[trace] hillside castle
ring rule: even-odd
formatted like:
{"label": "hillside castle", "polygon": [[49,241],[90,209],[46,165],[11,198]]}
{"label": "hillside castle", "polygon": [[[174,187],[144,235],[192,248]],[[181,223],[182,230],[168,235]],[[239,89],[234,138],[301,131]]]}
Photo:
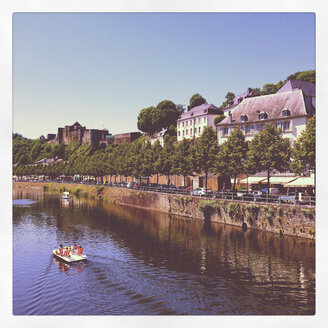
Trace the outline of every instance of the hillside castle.
{"label": "hillside castle", "polygon": [[[98,147],[102,144],[107,145],[113,143],[126,143],[131,142],[137,139],[141,134],[140,132],[133,132],[113,135],[109,133],[107,129],[97,130],[99,129],[88,129],[84,126],[81,126],[77,121],[71,126],[59,127],[57,135],[55,134],[48,134],[46,140],[53,145],[62,143],[65,144],[69,144],[72,142],[76,142],[81,145],[83,143],[88,143],[93,146]],[[42,135],[40,138],[45,139]]]}

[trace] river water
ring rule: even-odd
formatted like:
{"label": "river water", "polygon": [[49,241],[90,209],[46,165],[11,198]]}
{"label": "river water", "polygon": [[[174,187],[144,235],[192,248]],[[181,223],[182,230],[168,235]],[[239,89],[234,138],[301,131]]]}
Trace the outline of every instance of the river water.
{"label": "river water", "polygon": [[[217,224],[204,225],[203,222],[174,217],[159,213],[92,200],[74,198],[66,201],[55,195],[39,192],[14,190],[13,211],[13,314],[18,315],[217,315],[250,315],[315,314],[315,245],[313,241],[248,230],[244,232],[239,228]],[[88,256],[88,262],[68,265],[54,259],[51,251],[61,243],[69,245],[75,243],[82,244]]]}

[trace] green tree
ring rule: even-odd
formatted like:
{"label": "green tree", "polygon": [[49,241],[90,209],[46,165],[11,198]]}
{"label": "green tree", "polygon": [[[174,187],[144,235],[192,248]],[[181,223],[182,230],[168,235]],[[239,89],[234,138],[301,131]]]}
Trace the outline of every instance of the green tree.
{"label": "green tree", "polygon": [[151,106],[152,107],[145,108],[140,111],[138,117],[137,121],[137,125],[139,130],[144,132],[150,135],[154,134],[155,130],[153,122],[154,122],[155,111],[156,111],[155,107]]}
{"label": "green tree", "polygon": [[198,94],[194,94],[190,99],[189,104],[189,110],[190,110],[195,107],[199,106],[206,103],[206,99],[201,96],[201,95],[197,93]]}
{"label": "green tree", "polygon": [[65,153],[66,145],[62,143],[60,144],[58,144],[53,147],[52,153],[52,157],[55,159],[56,157],[64,159],[65,157]]}
{"label": "green tree", "polygon": [[214,124],[216,125],[222,121],[226,116],[224,115],[218,115],[214,120]]}
{"label": "green tree", "polygon": [[217,138],[216,134],[211,127],[206,127],[203,132],[201,136],[197,139],[195,143],[194,164],[194,168],[195,172],[200,173],[205,172],[205,188],[207,188],[208,177],[208,173],[213,170],[216,158],[216,155],[218,151],[218,147]]}
{"label": "green tree", "polygon": [[161,165],[160,161],[161,153],[163,150],[163,149],[158,139],[156,141],[152,146],[152,153],[151,153],[154,171],[154,175],[155,173],[157,177],[157,185],[159,181],[160,164]]}
{"label": "green tree", "polygon": [[176,126],[176,122],[178,118],[181,114],[180,115],[180,110],[172,101],[166,100],[162,100],[156,107],[156,109],[154,117],[153,124],[155,132],[159,132],[163,129],[168,128],[172,125]]}
{"label": "green tree", "polygon": [[276,93],[278,91],[276,85],[272,83],[266,83],[268,84],[264,84],[261,92],[261,95],[267,95]]}
{"label": "green tree", "polygon": [[316,131],[315,116],[309,120],[305,130],[301,132],[292,149],[292,154],[291,169],[295,172],[299,174],[305,173],[309,170],[315,172],[316,160],[315,148],[316,142]]}
{"label": "green tree", "polygon": [[302,71],[292,74],[286,78],[285,82],[289,80],[300,80],[313,83],[314,85],[316,82],[316,70],[310,70],[308,71]]}
{"label": "green tree", "polygon": [[243,132],[238,128],[233,130],[233,131],[226,141],[220,146],[220,149],[216,157],[215,168],[215,172],[230,177],[234,178],[233,190],[235,190],[236,180],[238,175],[245,173],[245,161],[248,148],[248,144],[245,140]]}
{"label": "green tree", "polygon": [[175,148],[174,142],[176,138],[167,135],[166,137],[165,135],[165,140],[164,147],[160,154],[157,164],[160,170],[159,173],[167,176],[168,180],[168,184],[170,184],[170,176],[173,172],[174,167],[173,164],[173,156]]}
{"label": "green tree", "polygon": [[190,140],[183,138],[177,145],[174,152],[173,157],[173,163],[174,171],[178,174],[182,175],[184,178],[184,186],[186,186],[186,178],[187,176],[192,174],[193,172],[193,166],[192,147],[191,140]]}
{"label": "green tree", "polygon": [[234,100],[235,96],[235,94],[231,92],[228,92],[225,97],[226,100],[225,100],[219,108],[222,109],[226,108],[230,102],[231,103]]}
{"label": "green tree", "polygon": [[251,173],[256,172],[266,171],[268,180],[267,187],[269,192],[270,182],[270,176],[273,170],[276,170],[280,172],[284,172],[289,168],[291,148],[289,139],[281,137],[281,128],[277,129],[273,124],[267,124],[259,134],[255,135],[249,145],[249,149],[247,153],[246,165],[246,170]]}

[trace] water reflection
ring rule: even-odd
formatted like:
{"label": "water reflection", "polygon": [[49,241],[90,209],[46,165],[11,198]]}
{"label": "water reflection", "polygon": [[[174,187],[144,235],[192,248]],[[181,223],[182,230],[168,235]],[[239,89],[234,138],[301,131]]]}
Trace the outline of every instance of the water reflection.
{"label": "water reflection", "polygon": [[[248,229],[244,231],[240,228],[208,222],[196,221],[129,207],[119,206],[106,202],[73,198],[64,203],[59,197],[41,193],[41,195],[30,195],[31,199],[39,201],[28,208],[14,207],[14,225],[17,231],[17,240],[21,239],[26,242],[26,230],[38,236],[46,234],[50,249],[59,243],[68,244],[78,243],[83,245],[89,258],[86,264],[67,265],[62,262],[55,260],[60,273],[66,276],[73,276],[77,273],[84,277],[81,293],[91,302],[89,294],[85,294],[85,289],[97,292],[94,302],[101,304],[93,309],[97,314],[106,313],[105,305],[98,298],[106,291],[105,299],[108,301],[110,291],[118,294],[120,305],[111,305],[110,313],[145,314],[164,313],[187,314],[314,314],[315,278],[315,244],[313,240],[306,240],[289,237],[282,238],[277,235]],[[161,306],[153,310],[148,307],[160,301],[164,304],[171,304],[170,308]],[[27,197],[18,192],[14,197]],[[72,287],[82,282],[73,280]],[[142,303],[136,295],[142,295]]]}

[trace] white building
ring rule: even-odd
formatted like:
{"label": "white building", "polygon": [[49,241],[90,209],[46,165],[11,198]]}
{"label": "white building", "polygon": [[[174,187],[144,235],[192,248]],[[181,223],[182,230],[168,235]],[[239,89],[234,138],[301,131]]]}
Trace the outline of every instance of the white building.
{"label": "white building", "polygon": [[267,95],[244,99],[235,109],[232,113],[217,125],[217,135],[219,144],[222,144],[231,134],[234,128],[238,127],[245,133],[245,140],[250,141],[254,135],[263,129],[265,124],[274,124],[282,129],[282,133],[283,137],[289,138],[292,143],[298,138],[300,134],[306,127],[307,122],[315,113],[315,85],[309,82],[297,81],[289,81],[275,94]]}
{"label": "white building", "polygon": [[214,119],[219,115],[223,114],[223,111],[218,108],[212,104],[205,103],[199,106],[193,108],[189,111],[182,114],[177,121],[177,142],[181,141],[183,138],[190,139],[194,137],[197,138],[201,135],[205,127],[211,126],[215,130],[216,128],[214,123]]}
{"label": "white building", "polygon": [[158,140],[161,146],[164,147],[164,138],[167,131],[167,129],[163,129],[163,130],[157,133],[152,135],[151,137],[150,135],[150,139],[151,145],[156,144],[154,143]]}

